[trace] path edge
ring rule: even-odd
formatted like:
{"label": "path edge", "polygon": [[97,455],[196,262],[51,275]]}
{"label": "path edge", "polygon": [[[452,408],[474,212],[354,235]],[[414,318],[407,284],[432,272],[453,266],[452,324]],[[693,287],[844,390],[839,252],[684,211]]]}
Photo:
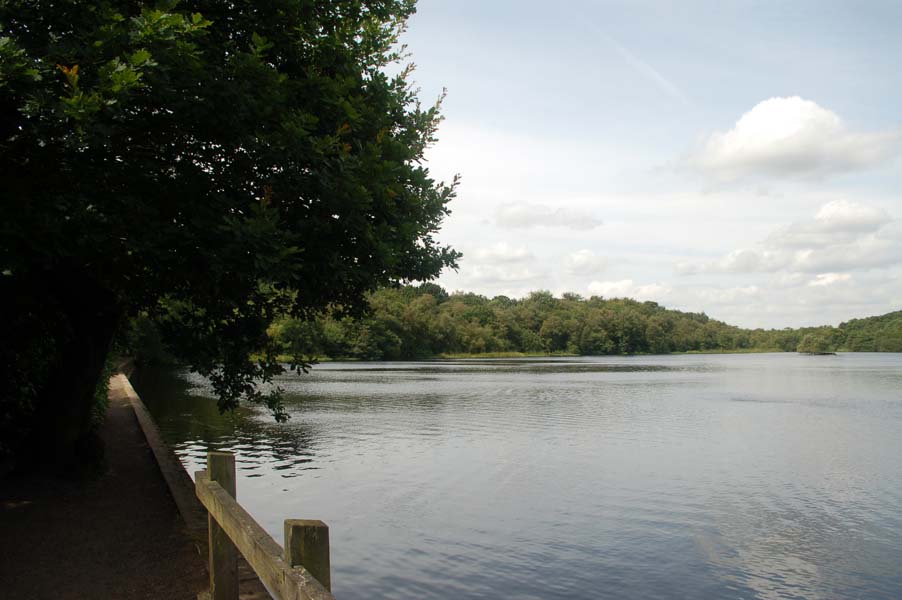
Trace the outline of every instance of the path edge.
{"label": "path edge", "polygon": [[[121,361],[117,368],[117,372],[110,379],[108,392],[110,399],[127,399],[132,407],[136,418],[185,525],[187,533],[204,562],[205,569],[208,573],[207,561],[208,549],[207,512],[196,495],[194,482],[175,453],[164,441],[157,425],[147,408],[129,381],[127,374],[133,374],[135,367],[131,359]],[[259,578],[243,557],[239,557],[238,565],[239,577],[239,600],[271,600],[271,596]],[[203,598],[206,592],[201,592],[197,598]]]}
{"label": "path edge", "polygon": [[148,445],[151,450],[172,497],[185,524],[200,553],[205,556],[206,552],[206,512],[196,497],[194,483],[171,448],[165,443],[155,422],[140,397],[135,391],[125,373],[121,372],[112,377],[110,383],[110,395],[114,398],[127,399],[132,407]]}

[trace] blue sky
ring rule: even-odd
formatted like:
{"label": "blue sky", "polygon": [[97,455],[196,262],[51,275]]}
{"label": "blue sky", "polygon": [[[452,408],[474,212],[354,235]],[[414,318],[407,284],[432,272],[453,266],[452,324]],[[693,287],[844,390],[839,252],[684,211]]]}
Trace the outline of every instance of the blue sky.
{"label": "blue sky", "polygon": [[447,179],[459,172],[463,180],[440,238],[465,253],[458,272],[446,272],[438,281],[450,289],[519,296],[536,289],[651,299],[670,307],[698,311],[744,326],[778,327],[830,323],[902,308],[902,71],[897,63],[902,51],[902,3],[894,2],[487,2],[421,0],[403,38],[417,67],[413,77],[426,101],[448,88],[438,142],[427,155],[433,175]]}

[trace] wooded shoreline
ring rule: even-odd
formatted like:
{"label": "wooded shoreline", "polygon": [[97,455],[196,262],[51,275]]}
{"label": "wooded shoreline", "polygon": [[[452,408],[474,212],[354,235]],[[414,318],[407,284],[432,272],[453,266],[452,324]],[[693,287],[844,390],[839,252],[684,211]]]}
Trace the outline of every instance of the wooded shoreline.
{"label": "wooded shoreline", "polygon": [[470,293],[449,293],[435,284],[380,289],[367,296],[368,313],[349,317],[336,308],[312,320],[276,318],[268,330],[276,355],[287,357],[328,357],[335,360],[413,360],[418,359],[601,355],[632,355],[685,353],[832,351],[902,351],[902,311],[826,326],[776,329],[745,329],[711,318],[706,314],[672,310],[653,302],[620,298],[582,297],[572,293],[556,297],[545,291],[534,292],[521,300],[500,296],[490,298]]}

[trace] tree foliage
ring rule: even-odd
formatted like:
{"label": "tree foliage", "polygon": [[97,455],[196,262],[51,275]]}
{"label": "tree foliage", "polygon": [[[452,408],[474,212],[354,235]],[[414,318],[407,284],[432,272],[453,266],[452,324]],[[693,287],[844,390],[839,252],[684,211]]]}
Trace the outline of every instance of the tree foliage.
{"label": "tree foliage", "polygon": [[743,329],[712,319],[704,314],[669,310],[655,303],[621,298],[582,297],[568,293],[557,299],[547,291],[537,291],[520,300],[499,296],[491,299],[473,293],[449,293],[434,284],[379,289],[368,296],[370,310],[366,316],[355,318],[330,313],[308,323],[288,318],[277,319],[269,332],[281,353],[320,357],[390,360],[427,358],[450,354],[522,353],[563,353],[587,355],[736,351],[830,351],[839,349],[900,351],[896,341],[902,340],[902,313],[857,320],[834,327],[814,327],[795,329]]}
{"label": "tree foliage", "polygon": [[862,319],[855,319],[841,324],[839,328],[843,333],[842,347],[851,351],[882,352],[902,352],[902,311],[896,311],[881,316]]}
{"label": "tree foliage", "polygon": [[[434,239],[456,186],[434,181],[423,163],[423,152],[435,140],[439,103],[421,106],[396,41],[415,5],[412,0],[159,1],[3,0],[0,6],[0,169],[4,173],[0,231],[0,293],[17,304],[8,326],[15,343],[4,351],[7,366],[25,376],[4,392],[4,402],[20,402],[27,387],[28,404],[55,392],[45,373],[70,364],[76,405],[91,394],[116,324],[129,315],[148,314],[158,322],[169,346],[195,369],[212,378],[223,408],[233,408],[241,398],[267,403],[280,416],[277,398],[263,395],[255,384],[282,370],[274,360],[267,328],[279,314],[306,320],[329,305],[350,313],[361,307],[367,290],[405,280],[429,280],[458,256]],[[53,337],[43,337],[40,324],[55,322]]]}
{"label": "tree foliage", "polygon": [[808,333],[803,336],[797,347],[797,351],[801,353],[814,354],[826,353],[832,351],[832,347],[829,337],[823,333]]}

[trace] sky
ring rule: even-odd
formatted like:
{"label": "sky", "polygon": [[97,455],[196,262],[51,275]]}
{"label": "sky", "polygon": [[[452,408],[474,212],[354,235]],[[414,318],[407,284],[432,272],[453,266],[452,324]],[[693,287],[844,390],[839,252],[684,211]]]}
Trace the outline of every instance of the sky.
{"label": "sky", "polygon": [[464,253],[457,271],[444,271],[437,282],[448,289],[520,298],[534,290],[652,300],[670,308],[699,312],[744,327],[779,327],[830,324],[902,309],[902,34],[902,2],[885,2],[736,2],[421,0],[402,38],[416,66],[412,78],[425,104],[447,89],[438,141],[426,154],[432,177],[447,181],[459,173],[462,181],[438,239]]}

